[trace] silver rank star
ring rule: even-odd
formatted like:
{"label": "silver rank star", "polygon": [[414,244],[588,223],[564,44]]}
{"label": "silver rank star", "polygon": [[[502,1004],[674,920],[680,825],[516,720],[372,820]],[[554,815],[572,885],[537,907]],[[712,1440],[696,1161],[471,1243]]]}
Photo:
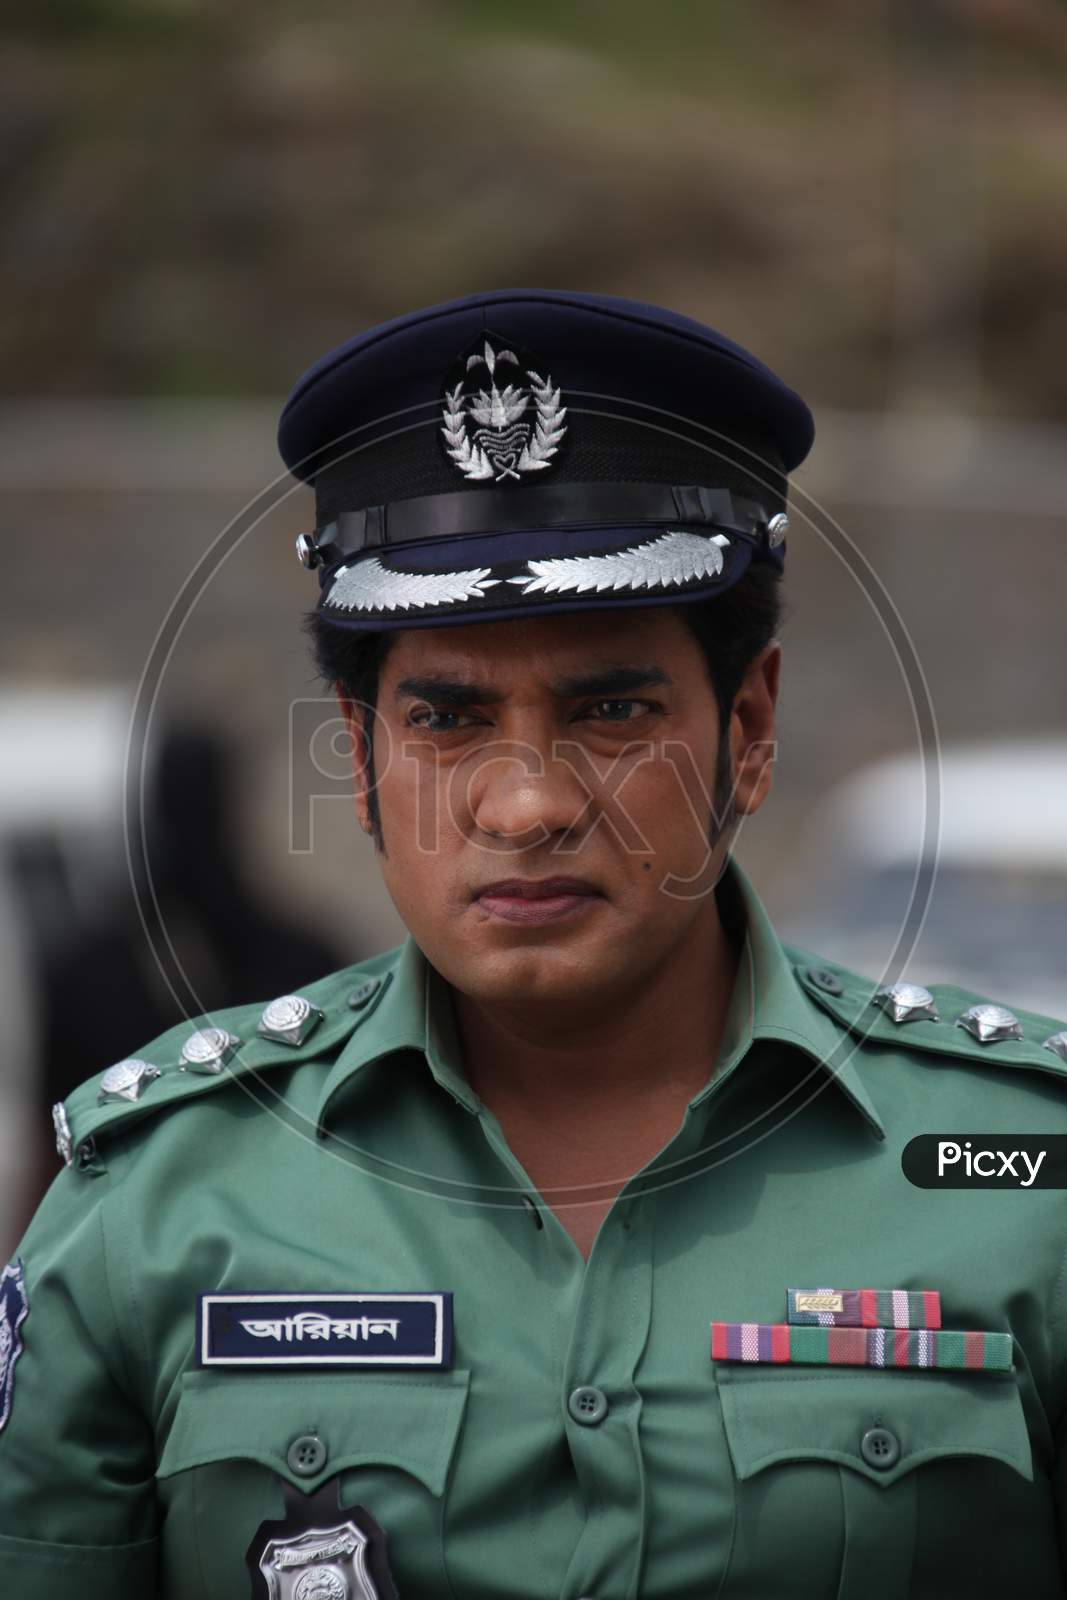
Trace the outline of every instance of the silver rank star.
{"label": "silver rank star", "polygon": [[234,1051],[241,1042],[237,1036],[221,1028],[210,1027],[194,1031],[184,1043],[181,1053],[181,1070],[208,1075],[220,1074]]}
{"label": "silver rank star", "polygon": [[873,998],[873,1003],[888,1013],[896,1024],[922,1019],[936,1021],[940,1019],[932,994],[923,986],[903,981],[879,988]]}
{"label": "silver rank star", "polygon": [[73,1157],[73,1144],[71,1131],[64,1103],[56,1102],[52,1109],[52,1115],[57,1151],[66,1165],[71,1166]]}
{"label": "silver rank star", "polygon": [[1043,1047],[1058,1055],[1067,1063],[1067,1030],[1062,1030],[1050,1036],[1043,1041]]}
{"label": "silver rank star", "polygon": [[286,995],[274,1000],[265,1007],[257,1028],[258,1036],[293,1046],[300,1046],[322,1020],[325,1015],[303,997],[296,995]]}
{"label": "silver rank star", "polygon": [[989,1003],[973,1005],[956,1019],[956,1025],[962,1027],[981,1043],[998,1042],[1009,1040],[1021,1040],[1023,1036],[1021,1027],[1015,1015],[1005,1007]]}
{"label": "silver rank star", "polygon": [[119,1062],[108,1069],[101,1078],[98,1099],[101,1104],[123,1100],[133,1103],[139,1099],[145,1087],[161,1076],[160,1069],[142,1060],[131,1058]]}

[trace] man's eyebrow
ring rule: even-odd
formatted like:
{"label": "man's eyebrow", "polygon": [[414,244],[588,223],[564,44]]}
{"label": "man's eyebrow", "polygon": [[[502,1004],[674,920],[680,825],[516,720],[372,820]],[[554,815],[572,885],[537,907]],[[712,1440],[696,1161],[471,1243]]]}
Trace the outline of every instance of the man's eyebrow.
{"label": "man's eyebrow", "polygon": [[411,697],[430,702],[455,706],[465,706],[499,702],[503,697],[499,690],[494,690],[491,686],[467,680],[451,679],[443,676],[410,677],[399,681],[395,689],[395,697],[399,699]]}
{"label": "man's eyebrow", "polygon": [[[674,682],[663,669],[652,665],[605,667],[559,679],[552,684],[552,692],[560,698],[575,698],[593,695],[614,696],[658,685],[669,686]],[[483,683],[434,675],[401,679],[394,690],[397,700],[408,697],[455,707],[499,703],[504,697],[501,691]]]}
{"label": "man's eyebrow", "polygon": [[553,691],[561,697],[578,697],[590,695],[617,695],[642,688],[673,685],[673,680],[662,668],[650,666],[624,666],[597,669],[555,681]]}

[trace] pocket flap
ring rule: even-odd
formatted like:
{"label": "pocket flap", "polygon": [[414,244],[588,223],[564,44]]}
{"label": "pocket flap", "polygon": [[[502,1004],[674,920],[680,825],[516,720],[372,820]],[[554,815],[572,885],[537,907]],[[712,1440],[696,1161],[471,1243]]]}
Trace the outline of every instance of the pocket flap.
{"label": "pocket flap", "polygon": [[[435,1496],[443,1493],[465,1406],[470,1372],[453,1369],[441,1373],[395,1374],[352,1372],[265,1375],[240,1372],[193,1371],[185,1374],[179,1405],[156,1471],[162,1479],[196,1466],[238,1458],[258,1461],[308,1493],[339,1471],[367,1465],[394,1467],[419,1479]],[[321,1469],[312,1474],[295,1470],[287,1456],[295,1440],[313,1434],[326,1449]]]}
{"label": "pocket flap", "polygon": [[[716,1371],[726,1433],[737,1477],[745,1479],[774,1464],[798,1460],[824,1460],[844,1464],[884,1487],[924,1462],[958,1455],[991,1457],[1004,1463],[1029,1480],[1034,1479],[1030,1443],[1019,1389],[1011,1375],[971,1377],[963,1373],[889,1371],[867,1368],[829,1370],[748,1368],[719,1364]],[[889,1466],[866,1460],[860,1441],[874,1428],[888,1429],[899,1445],[899,1454]]]}

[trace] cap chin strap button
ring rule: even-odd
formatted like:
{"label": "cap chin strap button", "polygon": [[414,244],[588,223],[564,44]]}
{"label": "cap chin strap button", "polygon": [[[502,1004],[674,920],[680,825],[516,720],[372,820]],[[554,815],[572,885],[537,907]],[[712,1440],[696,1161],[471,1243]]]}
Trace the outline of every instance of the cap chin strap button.
{"label": "cap chin strap button", "polygon": [[766,525],[767,542],[770,548],[774,549],[781,545],[788,533],[790,524],[788,516],[784,513],[777,513],[769,519]]}
{"label": "cap chin strap button", "polygon": [[302,533],[296,537],[295,545],[297,554],[301,564],[304,568],[310,570],[320,565],[323,559],[322,554],[316,541],[314,534]]}

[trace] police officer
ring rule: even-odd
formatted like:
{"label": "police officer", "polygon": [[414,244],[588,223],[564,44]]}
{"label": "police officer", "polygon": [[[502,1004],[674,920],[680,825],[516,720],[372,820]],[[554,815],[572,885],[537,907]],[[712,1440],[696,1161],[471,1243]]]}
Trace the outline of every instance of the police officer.
{"label": "police officer", "polygon": [[[724,1597],[1062,1596],[1067,1493],[1067,1214],[1029,1139],[1067,1135],[1067,1032],[1060,1023],[954,988],[872,980],[781,942],[729,845],[768,794],[780,657],[776,636],[788,479],[813,439],[807,406],[753,357],[707,327],[658,307],[589,294],[519,290],[467,296],[375,327],[324,359],[297,384],[281,418],[283,459],[316,489],[317,526],[298,546],[321,584],[312,644],[353,731],[356,808],[409,932],[402,946],[289,995],[191,1020],[83,1085],[54,1112],[63,1167],[3,1278],[0,1326],[0,1574],[5,1594],[422,1600],[701,1600]],[[912,1140],[934,1138],[937,1162],[904,1172]]]}

